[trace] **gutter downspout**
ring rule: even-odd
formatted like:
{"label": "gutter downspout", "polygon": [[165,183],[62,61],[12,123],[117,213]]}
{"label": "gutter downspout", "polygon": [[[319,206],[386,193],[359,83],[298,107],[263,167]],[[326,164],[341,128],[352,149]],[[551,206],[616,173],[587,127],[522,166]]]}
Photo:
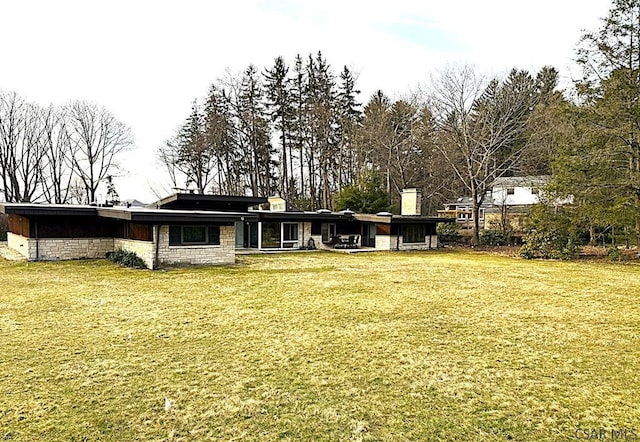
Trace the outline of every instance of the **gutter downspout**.
{"label": "gutter downspout", "polygon": [[38,225],[38,221],[37,217],[34,217],[34,229],[36,245],[36,255],[35,260],[38,261],[40,257],[39,256],[39,240]]}
{"label": "gutter downspout", "polygon": [[158,269],[159,263],[159,248],[160,234],[159,229],[160,231],[160,226],[158,225],[154,225],[153,227],[155,239],[155,251],[152,270]]}

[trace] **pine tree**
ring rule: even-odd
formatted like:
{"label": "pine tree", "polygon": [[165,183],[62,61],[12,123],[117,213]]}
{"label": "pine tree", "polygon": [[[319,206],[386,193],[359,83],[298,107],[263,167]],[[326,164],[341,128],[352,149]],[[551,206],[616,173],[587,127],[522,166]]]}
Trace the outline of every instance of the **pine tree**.
{"label": "pine tree", "polygon": [[279,56],[275,60],[274,66],[270,70],[266,70],[264,75],[266,82],[265,88],[268,107],[271,119],[275,126],[275,130],[279,133],[280,145],[280,150],[279,154],[280,162],[280,176],[279,187],[284,198],[290,198],[296,193],[294,188],[293,177],[293,170],[291,133],[293,124],[293,110],[291,100],[290,79],[287,78],[288,72],[288,68],[285,63],[283,57]]}

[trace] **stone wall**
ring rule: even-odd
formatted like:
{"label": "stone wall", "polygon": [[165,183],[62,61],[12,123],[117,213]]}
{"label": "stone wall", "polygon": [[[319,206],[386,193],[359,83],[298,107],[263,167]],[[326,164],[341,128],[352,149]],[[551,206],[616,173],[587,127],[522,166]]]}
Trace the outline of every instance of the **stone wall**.
{"label": "stone wall", "polygon": [[[436,234],[431,237],[431,245],[430,242],[430,237],[426,235],[424,243],[409,243],[405,244],[403,241],[403,237],[400,237],[399,241],[400,243],[398,249],[401,250],[421,250],[436,249],[438,246],[438,238]],[[396,250],[395,240],[393,246],[394,246],[393,250]]]}
{"label": "stone wall", "polygon": [[189,264],[235,264],[235,226],[220,226],[220,245],[171,246],[169,244],[169,230],[168,226],[161,226],[160,231],[159,258],[160,264],[172,265]]}
{"label": "stone wall", "polygon": [[155,248],[154,242],[116,238],[114,241],[114,249],[122,249],[126,251],[133,252],[141,258],[149,269],[153,269]]}
{"label": "stone wall", "polygon": [[423,250],[436,249],[438,246],[438,240],[437,235],[431,236],[431,247],[429,243],[429,236],[425,236],[425,241],[420,243],[404,243],[402,235],[398,238],[396,235],[376,235],[376,250],[401,250],[405,251],[412,250]]}
{"label": "stone wall", "polygon": [[77,259],[104,258],[106,254],[114,249],[114,242],[113,238],[42,238],[37,240],[33,238],[29,239],[9,232],[7,245],[30,260],[62,260]]}
{"label": "stone wall", "polygon": [[[392,245],[391,236],[389,235],[381,235],[377,234],[375,238],[375,248],[376,250],[395,250],[395,243],[393,248],[390,246]],[[394,239],[395,241],[395,236]]]}
{"label": "stone wall", "polygon": [[8,247],[14,250],[26,258],[30,259],[29,248],[29,242],[28,238],[26,238],[20,235],[15,234],[11,232],[7,232],[7,243]]}

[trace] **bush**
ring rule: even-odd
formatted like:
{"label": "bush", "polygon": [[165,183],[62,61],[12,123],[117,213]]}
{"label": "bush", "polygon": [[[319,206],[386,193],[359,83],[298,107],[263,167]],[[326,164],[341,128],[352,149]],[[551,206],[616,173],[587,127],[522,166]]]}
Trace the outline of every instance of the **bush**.
{"label": "bush", "polygon": [[0,230],[0,241],[7,241],[7,232],[5,231]]}
{"label": "bush", "polygon": [[119,264],[123,266],[142,269],[147,268],[145,263],[135,252],[118,249],[108,255],[108,259],[115,263]]}
{"label": "bush", "polygon": [[508,244],[507,236],[504,231],[496,230],[485,230],[480,233],[479,239],[480,245],[499,246],[504,246]]}
{"label": "bush", "polygon": [[615,261],[620,261],[621,259],[621,254],[617,246],[611,245],[613,246],[610,246],[607,252],[607,255],[610,260]]}
{"label": "bush", "polygon": [[520,250],[520,256],[526,259],[533,259],[537,258],[548,259],[563,259],[567,260],[575,258],[577,252],[577,248],[575,242],[571,237],[564,235],[556,229],[550,229],[546,230],[534,230],[524,236],[523,241],[524,244]]}
{"label": "bush", "polygon": [[436,229],[437,234],[439,239],[439,242],[444,243],[455,243],[459,242],[460,238],[460,234],[457,227],[456,223],[438,223]]}

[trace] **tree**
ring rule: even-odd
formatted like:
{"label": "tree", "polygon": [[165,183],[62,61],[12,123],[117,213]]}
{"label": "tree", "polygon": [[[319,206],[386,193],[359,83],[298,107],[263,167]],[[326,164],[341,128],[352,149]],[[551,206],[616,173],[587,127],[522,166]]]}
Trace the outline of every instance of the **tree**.
{"label": "tree", "polygon": [[283,58],[280,56],[275,59],[274,67],[270,70],[266,70],[264,75],[266,82],[265,86],[267,103],[271,120],[274,125],[275,129],[279,134],[280,146],[280,151],[279,156],[280,162],[279,167],[280,175],[279,186],[282,195],[286,198],[292,197],[294,193],[292,180],[293,176],[292,145],[291,140],[292,136],[291,131],[293,124],[293,112],[291,100],[290,80],[287,78],[288,68]]}
{"label": "tree", "polygon": [[[585,135],[583,149],[573,149],[573,159],[586,166],[595,161],[594,167],[585,167],[585,188],[575,190],[579,192],[590,191],[590,202],[601,201],[604,205],[599,207],[592,205],[593,212],[616,214],[617,220],[609,218],[608,222],[624,224],[635,229],[636,237],[640,241],[640,155],[640,46],[640,2],[632,0],[614,0],[612,8],[602,22],[602,26],[598,31],[584,33],[577,52],[577,62],[582,67],[583,77],[576,85],[581,115],[581,130]],[[614,197],[608,203],[600,197],[606,189]]]}
{"label": "tree", "polygon": [[37,105],[27,102],[15,92],[0,93],[0,171],[2,179],[2,189],[7,202],[31,202],[39,199],[41,195],[42,170],[41,165],[44,152],[42,140],[43,130],[40,110]]}
{"label": "tree", "polygon": [[538,99],[535,88],[535,82],[527,72],[514,69],[504,81],[493,79],[487,83],[469,67],[458,69],[450,69],[442,72],[435,82],[435,90],[431,97],[431,106],[439,133],[435,139],[435,145],[471,196],[474,222],[474,243],[479,243],[479,209],[487,191],[495,179],[513,171],[526,146],[525,132],[528,126],[532,111]]}
{"label": "tree", "polygon": [[356,97],[360,92],[355,85],[355,79],[351,71],[345,66],[340,75],[340,83],[337,96],[337,139],[339,155],[338,164],[338,189],[342,189],[346,185],[352,184],[358,176],[361,170],[358,165],[354,146],[356,142],[357,132],[360,126],[362,119],[362,112],[360,108],[361,104],[357,102]]}
{"label": "tree", "polygon": [[274,153],[270,138],[270,130],[268,116],[265,109],[263,98],[263,89],[255,65],[250,65],[245,71],[235,94],[234,109],[237,120],[238,140],[241,150],[245,156],[248,169],[249,187],[253,196],[268,196],[275,193],[277,177],[274,171],[277,164],[273,157]]}
{"label": "tree", "polygon": [[342,189],[335,197],[335,206],[336,210],[344,210],[349,209],[358,213],[373,214],[392,210],[389,201],[389,195],[386,191],[382,177],[377,172],[369,172],[361,175],[357,182]]}
{"label": "tree", "polygon": [[71,142],[67,127],[68,119],[64,109],[59,109],[50,105],[41,111],[41,115],[43,127],[43,135],[42,139],[44,151],[42,170],[43,189],[45,200],[50,203],[62,204],[69,202],[71,182],[74,176],[74,172],[71,155]]}
{"label": "tree", "polygon": [[71,159],[75,173],[83,185],[89,202],[95,202],[99,185],[105,180],[107,176],[113,174],[118,154],[129,148],[133,142],[130,129],[123,123],[118,120],[104,107],[84,101],[76,101],[67,106],[69,136],[71,144]]}

